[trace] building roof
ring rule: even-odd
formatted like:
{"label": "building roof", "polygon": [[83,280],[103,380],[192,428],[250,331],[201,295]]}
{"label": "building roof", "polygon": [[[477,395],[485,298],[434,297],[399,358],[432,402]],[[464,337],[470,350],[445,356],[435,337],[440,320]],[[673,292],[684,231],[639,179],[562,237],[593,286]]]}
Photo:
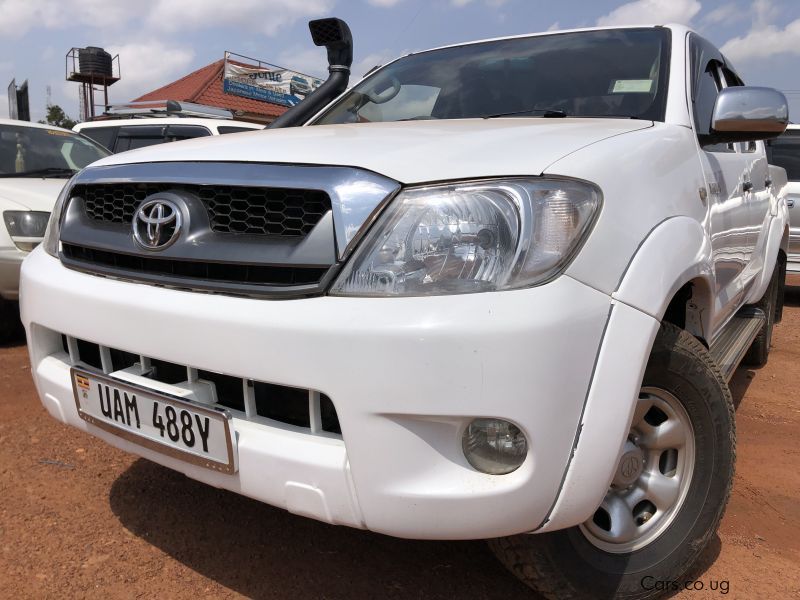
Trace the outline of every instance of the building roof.
{"label": "building roof", "polygon": [[270,122],[286,111],[288,107],[229,94],[223,92],[223,80],[224,60],[220,59],[187,75],[182,78],[136,98],[134,101],[173,100],[202,104],[230,110],[238,117],[261,122]]}

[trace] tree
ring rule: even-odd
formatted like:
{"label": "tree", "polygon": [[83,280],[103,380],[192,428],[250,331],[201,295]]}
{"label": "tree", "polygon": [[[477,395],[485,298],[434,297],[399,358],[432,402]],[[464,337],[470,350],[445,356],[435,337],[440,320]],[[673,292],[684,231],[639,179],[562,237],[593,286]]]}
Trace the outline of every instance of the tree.
{"label": "tree", "polygon": [[68,129],[72,129],[76,123],[76,121],[70,118],[59,105],[52,104],[47,107],[46,120],[40,120],[39,123],[52,125]]}

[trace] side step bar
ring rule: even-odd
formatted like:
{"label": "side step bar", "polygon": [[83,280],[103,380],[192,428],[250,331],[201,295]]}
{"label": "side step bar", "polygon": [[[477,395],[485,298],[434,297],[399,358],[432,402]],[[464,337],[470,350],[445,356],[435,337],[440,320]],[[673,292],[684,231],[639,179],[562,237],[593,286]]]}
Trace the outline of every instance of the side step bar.
{"label": "side step bar", "polygon": [[729,381],[766,321],[766,314],[759,308],[748,307],[739,311],[736,315],[726,326],[711,346],[709,350],[710,354],[720,368],[725,379]]}

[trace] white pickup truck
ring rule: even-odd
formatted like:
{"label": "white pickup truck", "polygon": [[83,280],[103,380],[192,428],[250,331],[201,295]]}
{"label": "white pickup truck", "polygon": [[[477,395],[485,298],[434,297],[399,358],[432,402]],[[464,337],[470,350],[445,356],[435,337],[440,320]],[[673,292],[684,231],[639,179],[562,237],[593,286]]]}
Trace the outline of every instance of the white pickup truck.
{"label": "white pickup truck", "polygon": [[328,19],[310,23],[314,42],[327,47],[331,76],[312,96],[277,120],[271,130],[169,144],[109,157],[75,175],[62,193],[43,244],[23,263],[22,308],[36,385],[49,414],[121,448],[211,484],[326,522],[415,539],[485,539],[511,571],[549,598],[651,598],[680,585],[716,530],[731,491],[735,450],[734,409],[727,381],[742,359],[755,366],[767,361],[773,324],[780,319],[788,234],[784,170],[768,166],[763,140],[779,136],[789,120],[786,99],[773,89],[746,87],[726,58],[704,38],[681,26],[588,29],[466,43],[403,56],[346,90],[353,43],[343,21]]}

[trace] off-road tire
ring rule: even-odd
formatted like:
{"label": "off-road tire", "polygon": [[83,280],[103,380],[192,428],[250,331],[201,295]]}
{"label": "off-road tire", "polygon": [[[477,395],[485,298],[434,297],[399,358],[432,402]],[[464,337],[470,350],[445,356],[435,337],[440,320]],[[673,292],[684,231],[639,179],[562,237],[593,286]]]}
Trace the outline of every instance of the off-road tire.
{"label": "off-road tire", "polygon": [[682,582],[691,577],[690,570],[716,532],[729,498],[734,472],[736,438],[733,401],[726,382],[705,347],[693,336],[669,323],[663,323],[655,342],[643,380],[643,387],[659,387],[676,396],[688,414],[694,431],[695,451],[694,470],[687,494],[674,519],[661,535],[642,548],[625,554],[606,552],[589,542],[579,527],[544,534],[522,535],[488,541],[490,547],[502,563],[518,578],[548,599],[598,599],[611,598],[633,600],[655,598],[673,590],[653,582]]}
{"label": "off-road tire", "polygon": [[778,265],[777,267],[779,271],[778,280],[778,290],[775,311],[775,324],[781,323],[785,301],[786,280],[787,272],[787,255],[781,250],[778,255]]}
{"label": "off-road tire", "polygon": [[781,280],[781,274],[780,263],[777,263],[768,287],[762,299],[753,306],[762,310],[767,318],[741,363],[746,366],[759,367],[766,365],[771,347],[774,325],[777,319],[779,299],[785,279]]}

